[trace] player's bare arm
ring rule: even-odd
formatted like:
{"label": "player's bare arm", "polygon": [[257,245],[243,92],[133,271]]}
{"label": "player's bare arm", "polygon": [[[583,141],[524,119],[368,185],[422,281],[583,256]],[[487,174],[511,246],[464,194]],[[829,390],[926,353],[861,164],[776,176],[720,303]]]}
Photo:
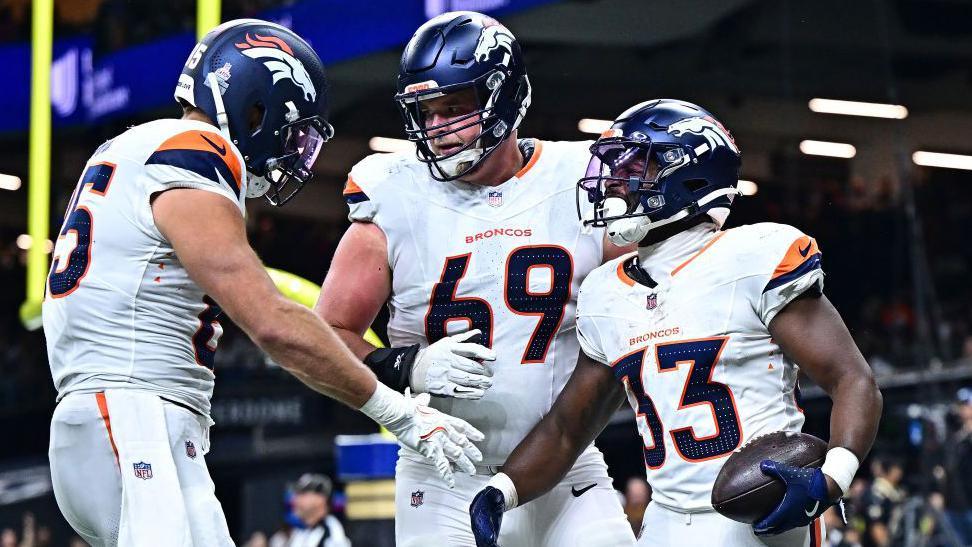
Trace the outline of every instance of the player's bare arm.
{"label": "player's bare arm", "polygon": [[611,417],[625,399],[622,385],[616,380],[610,367],[597,363],[581,352],[574,372],[548,414],[538,423],[510,455],[503,470],[516,486],[517,498],[520,504],[530,501],[545,493],[563,478],[586,447],[590,445],[608,423]]}
{"label": "player's bare arm", "polygon": [[382,383],[400,392],[409,386],[416,392],[463,398],[480,398],[491,385],[492,371],[481,362],[496,360],[493,351],[476,343],[478,330],[443,338],[425,349],[416,345],[398,348],[377,349],[362,337],[391,294],[392,275],[387,256],[387,239],[381,228],[370,222],[353,222],[339,243],[314,310],[318,316],[330,325],[355,356],[363,360]]}
{"label": "player's bare arm", "polygon": [[496,542],[504,512],[537,498],[549,491],[564,478],[586,447],[590,445],[607,424],[624,399],[624,389],[614,377],[612,369],[596,362],[581,352],[574,372],[548,413],[515,448],[504,465],[503,472],[494,476],[473,500],[470,506],[472,525],[478,544],[491,545]]}
{"label": "player's bare arm", "polygon": [[[826,296],[813,293],[798,298],[789,304],[770,322],[769,331],[784,353],[800,364],[802,370],[829,395],[833,402],[830,426],[830,449],[841,447],[851,451],[862,462],[874,442],[882,410],[882,397],[870,368],[854,342],[838,312]],[[827,475],[828,490],[833,500],[844,494],[831,476]]]}
{"label": "player's bare arm", "polygon": [[214,298],[235,322],[276,361],[311,388],[357,408],[394,432],[400,440],[431,459],[444,478],[452,485],[452,464],[470,473],[474,468],[472,461],[482,456],[468,439],[481,440],[482,434],[464,422],[425,408],[427,397],[411,401],[380,386],[373,374],[358,361],[332,330],[310,310],[287,299],[277,291],[247,241],[243,219],[232,203],[222,197],[203,190],[177,189],[156,194],[152,206],[156,225],[170,243],[192,279]]}
{"label": "player's bare arm", "polygon": [[391,272],[387,259],[387,240],[383,231],[375,224],[368,222],[353,222],[342,238],[334,254],[317,303],[313,309],[320,318],[330,325],[355,356],[362,359],[376,349],[364,339],[364,335],[391,294]]}
{"label": "player's bare arm", "polygon": [[312,389],[333,397],[355,408],[361,407],[375,390],[376,380],[367,368],[361,365],[330,329],[307,309],[287,299],[277,291],[258,258],[247,242],[243,218],[231,202],[210,192],[190,189],[177,189],[158,194],[153,201],[153,214],[160,231],[170,243],[191,276],[259,346],[284,367],[295,374]]}

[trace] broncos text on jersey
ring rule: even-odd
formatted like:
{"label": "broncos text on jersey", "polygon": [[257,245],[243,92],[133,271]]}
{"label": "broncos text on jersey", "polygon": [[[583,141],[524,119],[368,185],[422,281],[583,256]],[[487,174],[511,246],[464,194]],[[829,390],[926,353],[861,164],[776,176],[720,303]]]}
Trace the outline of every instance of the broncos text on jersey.
{"label": "broncos text on jersey", "polygon": [[603,230],[586,230],[576,221],[575,182],[586,169],[589,142],[534,142],[534,150],[527,164],[512,178],[496,186],[483,186],[457,181],[442,182],[432,179],[426,166],[409,153],[371,155],[353,168],[344,192],[352,221],[374,222],[386,234],[392,278],[388,332],[392,346],[429,345],[445,336],[473,328],[482,330],[485,342],[498,352],[493,385],[480,400],[471,401],[434,397],[431,406],[465,420],[485,433],[483,465],[498,465],[548,410],[573,371],[579,350],[573,330],[577,290],[583,278],[601,262]]}

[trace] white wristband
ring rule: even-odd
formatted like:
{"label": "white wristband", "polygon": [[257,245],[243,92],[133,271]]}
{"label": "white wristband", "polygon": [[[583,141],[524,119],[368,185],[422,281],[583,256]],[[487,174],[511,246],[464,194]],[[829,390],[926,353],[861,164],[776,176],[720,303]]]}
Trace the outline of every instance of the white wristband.
{"label": "white wristband", "polygon": [[375,391],[369,399],[359,410],[379,424],[387,426],[390,423],[402,418],[406,413],[404,396],[379,382],[378,383]]}
{"label": "white wristband", "polygon": [[820,470],[835,482],[841,490],[841,494],[845,496],[849,489],[850,485],[859,467],[860,463],[856,455],[848,449],[841,447],[837,447],[830,449],[827,453],[826,458]]}
{"label": "white wristband", "polygon": [[485,485],[497,488],[503,494],[505,502],[504,511],[508,511],[516,507],[518,503],[518,497],[515,486],[509,476],[501,472],[492,477]]}

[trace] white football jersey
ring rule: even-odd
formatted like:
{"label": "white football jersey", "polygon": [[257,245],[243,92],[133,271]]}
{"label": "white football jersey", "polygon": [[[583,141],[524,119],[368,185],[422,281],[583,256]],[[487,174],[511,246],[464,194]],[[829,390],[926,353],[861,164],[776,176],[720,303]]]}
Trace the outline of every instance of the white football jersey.
{"label": "white football jersey", "polygon": [[174,188],[197,188],[227,197],[245,214],[245,165],[238,149],[209,124],[168,118],[136,126],[98,148],[86,165],[67,210],[54,251],[43,308],[43,320],[52,374],[59,399],[72,391],[93,391],[111,388],[133,388],[149,391],[190,407],[208,416],[214,382],[213,357],[221,330],[217,318],[221,310],[192,280],[155,224],[150,203],[153,194]]}
{"label": "white football jersey", "polygon": [[[387,236],[388,261],[393,273],[388,334],[392,346],[427,345],[447,335],[478,327],[484,334],[484,342],[496,350],[494,384],[480,401],[433,397],[431,406],[469,422],[484,432],[487,440],[480,444],[486,465],[498,465],[550,408],[575,366],[579,349],[574,330],[575,299],[581,280],[602,261],[603,230],[585,230],[577,219],[575,185],[587,168],[589,142],[534,142],[534,152],[523,169],[510,179],[494,187],[432,180],[427,166],[408,153],[370,155],[352,169],[344,192],[352,220],[375,222]],[[582,208],[592,207],[584,198]]]}
{"label": "white football jersey", "polygon": [[767,327],[780,310],[807,289],[824,287],[819,251],[814,240],[788,225],[764,223],[708,233],[706,244],[660,279],[654,289],[631,278],[626,268],[636,257],[630,253],[595,270],[584,282],[579,297],[577,326],[582,349],[593,359],[612,367],[616,378],[623,383],[644,443],[644,457],[653,501],[681,511],[711,510],[711,488],[728,455],[754,437],[775,431],[800,431],[805,418],[796,401],[798,368],[772,340]]}

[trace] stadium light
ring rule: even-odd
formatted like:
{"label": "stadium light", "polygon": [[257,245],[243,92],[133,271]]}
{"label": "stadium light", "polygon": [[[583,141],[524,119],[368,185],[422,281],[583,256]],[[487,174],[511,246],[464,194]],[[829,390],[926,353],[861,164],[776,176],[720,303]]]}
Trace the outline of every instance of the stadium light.
{"label": "stadium light", "polygon": [[379,152],[393,152],[414,151],[414,145],[410,140],[375,136],[369,139],[369,148],[374,151]]}
{"label": "stadium light", "polygon": [[578,130],[584,133],[588,133],[600,135],[601,133],[610,128],[614,121],[608,120],[595,119],[583,118],[578,123]]}
{"label": "stadium light", "polygon": [[856,154],[856,148],[850,144],[833,142],[810,140],[804,140],[799,143],[799,148],[802,153],[809,155],[813,155],[843,158],[853,158]]}
{"label": "stadium light", "polygon": [[917,151],[912,154],[912,159],[915,164],[922,166],[956,169],[967,170],[972,170],[972,156],[955,154],[931,152],[927,151]]}
{"label": "stadium light", "polygon": [[814,98],[809,101],[808,105],[811,111],[820,113],[893,119],[904,119],[909,115],[906,107],[899,105],[851,101],[818,98]]}
{"label": "stadium light", "polygon": [[[16,244],[19,249],[26,251],[30,249],[33,245],[33,238],[28,234],[20,234],[16,239]],[[51,240],[45,240],[45,245],[43,251],[46,255],[52,252],[54,244]]]}
{"label": "stadium light", "polygon": [[0,190],[7,190],[14,191],[18,190],[21,186],[21,180],[18,176],[4,174],[0,174]]}
{"label": "stadium light", "polygon": [[758,186],[755,182],[748,180],[740,179],[737,184],[737,188],[743,196],[750,196],[755,195],[758,191]]}

